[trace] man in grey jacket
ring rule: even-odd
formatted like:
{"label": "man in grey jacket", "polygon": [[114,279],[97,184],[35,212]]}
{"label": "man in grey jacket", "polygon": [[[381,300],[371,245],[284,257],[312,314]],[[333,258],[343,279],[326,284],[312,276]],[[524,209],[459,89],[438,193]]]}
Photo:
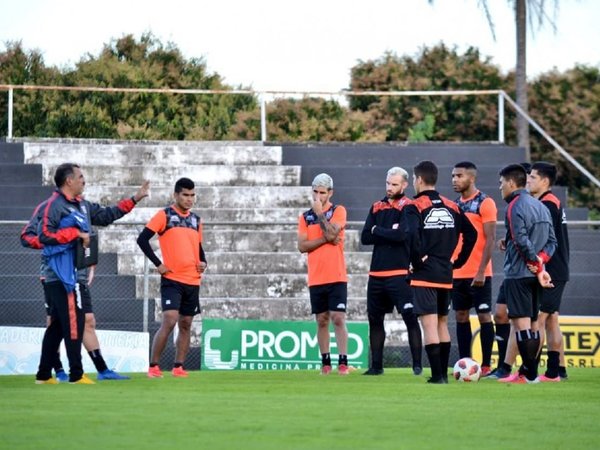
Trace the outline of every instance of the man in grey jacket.
{"label": "man in grey jacket", "polygon": [[541,289],[552,286],[550,277],[544,268],[544,264],[549,261],[556,249],[557,242],[553,229],[552,220],[548,210],[541,202],[530,195],[526,189],[527,173],[520,164],[511,164],[500,170],[500,188],[503,197],[508,204],[505,215],[506,237],[506,248],[504,262],[504,289],[507,301],[508,314],[515,332],[518,347],[523,363],[518,372],[510,377],[499,379],[500,382],[524,383],[537,383],[537,355],[540,343],[539,332],[531,330],[531,322],[537,319]]}

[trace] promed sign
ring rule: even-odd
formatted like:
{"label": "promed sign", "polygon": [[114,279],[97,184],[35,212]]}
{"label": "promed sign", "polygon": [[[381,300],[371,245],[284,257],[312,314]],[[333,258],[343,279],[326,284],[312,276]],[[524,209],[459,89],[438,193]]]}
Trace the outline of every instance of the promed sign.
{"label": "promed sign", "polygon": [[[202,370],[286,370],[319,369],[321,365],[320,353],[317,340],[315,322],[281,321],[258,321],[203,319],[202,324]],[[357,368],[367,367],[368,363],[368,324],[349,322],[348,327],[348,364]],[[330,334],[331,343],[332,363],[337,364],[337,347],[333,330]]]}

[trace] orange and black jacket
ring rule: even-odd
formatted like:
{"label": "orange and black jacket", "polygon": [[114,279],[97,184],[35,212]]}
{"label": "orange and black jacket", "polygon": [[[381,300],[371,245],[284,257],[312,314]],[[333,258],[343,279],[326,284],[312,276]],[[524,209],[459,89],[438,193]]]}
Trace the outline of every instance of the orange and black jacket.
{"label": "orange and black jacket", "polygon": [[390,202],[387,197],[374,203],[371,207],[361,234],[361,242],[365,245],[374,245],[373,249],[369,275],[381,277],[401,275],[407,275],[409,266],[409,253],[410,249],[408,224],[402,209],[412,201],[407,197],[403,196]]}
{"label": "orange and black jacket", "polygon": [[[429,287],[452,288],[453,268],[460,268],[465,264],[475,244],[477,237],[477,232],[466,216],[454,202],[440,195],[437,191],[429,190],[417,194],[411,204],[405,207],[410,235],[410,256],[413,272],[411,276],[411,285]],[[462,250],[453,263],[451,259],[461,233],[463,242]]]}

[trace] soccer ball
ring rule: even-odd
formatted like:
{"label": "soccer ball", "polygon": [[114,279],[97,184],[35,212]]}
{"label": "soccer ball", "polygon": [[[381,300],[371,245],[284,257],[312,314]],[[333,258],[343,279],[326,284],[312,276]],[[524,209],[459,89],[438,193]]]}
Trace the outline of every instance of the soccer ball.
{"label": "soccer ball", "polygon": [[456,380],[460,382],[476,382],[480,379],[481,373],[481,368],[479,364],[474,360],[470,358],[466,357],[458,360],[454,366],[453,371],[453,375]]}

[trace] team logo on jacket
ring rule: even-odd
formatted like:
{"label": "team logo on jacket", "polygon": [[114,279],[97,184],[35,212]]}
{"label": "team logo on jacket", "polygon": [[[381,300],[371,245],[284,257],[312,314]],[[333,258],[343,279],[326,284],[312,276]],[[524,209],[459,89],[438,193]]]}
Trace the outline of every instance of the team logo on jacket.
{"label": "team logo on jacket", "polygon": [[447,209],[443,208],[433,208],[426,217],[424,223],[424,229],[430,229],[455,228],[454,219]]}

